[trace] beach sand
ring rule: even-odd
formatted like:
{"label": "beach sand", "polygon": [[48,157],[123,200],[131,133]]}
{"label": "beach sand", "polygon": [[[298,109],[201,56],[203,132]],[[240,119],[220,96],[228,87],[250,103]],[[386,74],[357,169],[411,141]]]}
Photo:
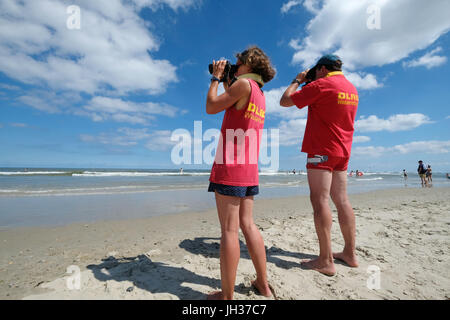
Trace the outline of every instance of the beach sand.
{"label": "beach sand", "polygon": [[[0,299],[205,299],[207,293],[220,287],[219,243],[220,230],[216,209],[203,212],[169,215],[136,220],[110,221],[54,227],[15,228],[0,231]],[[350,268],[336,261],[337,274],[330,278],[314,271],[301,269],[301,259],[315,258],[318,253],[318,245],[309,198],[304,196],[275,199],[256,199],[254,213],[255,221],[262,233],[267,249],[268,277],[279,299],[450,299],[450,200],[450,188],[406,188],[351,195],[350,199],[356,215],[359,268]],[[256,276],[241,233],[241,257],[238,268],[234,299],[262,299],[249,284]],[[333,250],[341,251],[343,244],[335,209],[332,205],[334,221],[332,231]],[[70,265],[80,269],[80,273],[66,273]],[[80,280],[78,290],[76,279]]]}

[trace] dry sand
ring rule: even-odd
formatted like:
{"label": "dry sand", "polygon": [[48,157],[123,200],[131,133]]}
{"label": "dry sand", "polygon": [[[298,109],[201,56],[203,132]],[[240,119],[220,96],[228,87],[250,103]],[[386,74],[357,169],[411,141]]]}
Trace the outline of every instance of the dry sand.
{"label": "dry sand", "polygon": [[[137,220],[103,221],[87,225],[80,224],[51,228],[19,228],[0,231],[0,299],[205,299],[205,294],[220,287],[219,244],[220,231],[216,211],[210,210],[205,212],[163,216]],[[267,249],[269,279],[279,299],[450,299],[449,227],[450,223],[450,188],[405,189],[385,190],[350,196],[356,216],[357,230],[357,251],[360,267],[352,269],[336,261],[337,275],[330,277],[300,267],[300,260],[317,257],[318,247],[309,197],[301,197],[255,201],[254,218],[262,233]],[[235,299],[261,299],[249,285],[256,275],[241,234],[241,259],[239,264],[235,290]],[[337,212],[333,210],[334,222],[332,232],[333,249],[341,251],[343,241],[337,221]],[[66,273],[69,266],[79,267],[80,288],[76,288],[77,273]],[[367,271],[372,269],[379,270],[380,288],[376,288],[376,275]]]}

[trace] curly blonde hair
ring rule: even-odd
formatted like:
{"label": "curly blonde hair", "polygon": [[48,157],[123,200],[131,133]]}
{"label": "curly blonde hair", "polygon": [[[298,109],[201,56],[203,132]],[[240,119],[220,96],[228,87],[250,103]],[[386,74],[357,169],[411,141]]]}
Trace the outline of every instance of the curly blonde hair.
{"label": "curly blonde hair", "polygon": [[236,57],[243,63],[250,67],[254,73],[261,75],[263,81],[266,83],[270,81],[275,77],[276,71],[271,64],[269,57],[257,46],[251,46],[245,50],[241,53],[236,54]]}

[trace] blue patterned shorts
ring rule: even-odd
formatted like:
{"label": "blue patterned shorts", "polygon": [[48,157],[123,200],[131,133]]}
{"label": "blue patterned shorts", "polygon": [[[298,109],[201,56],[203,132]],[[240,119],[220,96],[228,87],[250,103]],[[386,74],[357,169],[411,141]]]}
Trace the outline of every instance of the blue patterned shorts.
{"label": "blue patterned shorts", "polygon": [[259,194],[259,186],[250,186],[246,187],[240,186],[234,186],[212,183],[211,181],[208,188],[208,192],[213,192],[217,191],[219,194],[224,195],[238,197],[242,198],[244,197],[253,196]]}

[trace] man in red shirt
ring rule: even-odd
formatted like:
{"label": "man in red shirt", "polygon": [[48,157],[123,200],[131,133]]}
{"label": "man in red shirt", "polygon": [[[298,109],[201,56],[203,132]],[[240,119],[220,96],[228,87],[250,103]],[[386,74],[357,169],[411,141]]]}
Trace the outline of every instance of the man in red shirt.
{"label": "man in red shirt", "polygon": [[[355,236],[356,232],[354,212],[347,196],[347,168],[350,155],[354,129],[354,124],[358,103],[358,94],[356,89],[344,76],[341,70],[342,62],[336,55],[324,55],[312,70],[312,79],[306,79],[307,70],[298,74],[284,93],[279,104],[284,107],[290,107],[296,105],[299,109],[308,106],[308,117],[301,151],[307,153],[307,163],[308,181],[310,189],[310,198],[314,212],[314,220],[320,248],[319,258],[301,263],[305,268],[316,270],[327,275],[332,275],[336,273],[334,259],[342,260],[351,267],[358,267],[355,249]],[[339,253],[333,253],[331,246],[331,233],[332,217],[329,201],[330,195],[338,211],[338,218],[345,243],[343,251]],[[307,80],[314,80],[304,86],[298,91],[298,86]]]}

